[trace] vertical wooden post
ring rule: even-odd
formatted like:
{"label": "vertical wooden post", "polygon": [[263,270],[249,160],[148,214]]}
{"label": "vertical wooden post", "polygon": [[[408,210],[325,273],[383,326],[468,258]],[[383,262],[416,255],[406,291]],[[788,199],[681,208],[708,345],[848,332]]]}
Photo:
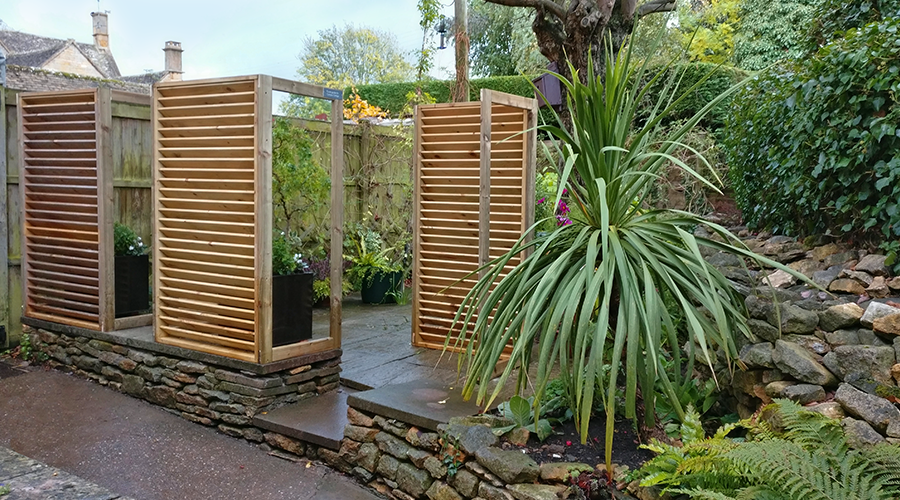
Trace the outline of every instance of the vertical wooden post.
{"label": "vertical wooden post", "polygon": [[343,171],[343,101],[339,99],[333,99],[331,109],[331,222],[330,277],[331,292],[330,325],[330,337],[335,348],[341,347],[341,331],[343,262],[343,215],[344,211],[343,198],[344,178]]}
{"label": "vertical wooden post", "polygon": [[152,253],[153,289],[154,339],[159,343],[162,336],[160,322],[156,319],[162,312],[162,304],[160,291],[162,286],[161,278],[162,274],[160,270],[162,266],[161,259],[162,255],[158,220],[162,215],[162,207],[160,191],[161,186],[160,161],[161,133],[159,119],[159,100],[161,96],[157,83],[152,88],[151,111],[152,142],[151,185],[151,204],[153,212],[151,225],[152,233]]}
{"label": "vertical wooden post", "polygon": [[0,85],[0,330],[0,349],[8,348],[9,322],[9,282],[8,271],[9,267],[8,254],[8,229],[7,198],[8,194],[7,175],[7,137],[6,133],[7,123],[6,96],[6,88]]}
{"label": "vertical wooden post", "polygon": [[272,361],[272,241],[273,234],[272,185],[272,130],[273,126],[272,107],[272,81],[269,75],[258,75],[256,91],[256,121],[255,125],[256,149],[256,193],[255,197],[256,215],[255,235],[256,243],[255,270],[257,279],[256,302],[257,309],[256,318],[256,338],[258,362],[264,364]]}
{"label": "vertical wooden post", "polygon": [[421,222],[422,186],[421,176],[422,158],[420,151],[422,143],[422,130],[423,122],[419,106],[414,106],[414,135],[412,181],[413,179],[413,218],[412,223],[413,231],[412,290],[415,295],[412,299],[412,346],[418,346],[421,341],[420,336],[419,305],[421,298],[421,271],[420,267],[421,251],[421,236],[422,226]]}
{"label": "vertical wooden post", "polygon": [[20,239],[20,266],[23,307],[23,315],[27,315],[30,311],[31,303],[31,298],[27,292],[28,274],[27,250],[28,222],[25,216],[27,181],[25,173],[24,134],[22,93],[17,94],[17,117],[18,129],[17,133],[18,155],[18,185],[19,191],[21,216]]}
{"label": "vertical wooden post", "polygon": [[[480,155],[479,213],[479,267],[489,262],[490,236],[490,215],[491,211],[490,200],[491,157],[492,107],[492,91],[488,89],[481,89],[481,121],[480,130],[481,134]],[[482,277],[485,273],[485,269],[478,274]]]}
{"label": "vertical wooden post", "polygon": [[[533,99],[531,108],[525,110],[525,126],[526,132],[524,136],[523,152],[524,158],[524,173],[523,178],[524,184],[522,188],[523,198],[523,233],[534,224],[535,202],[536,156],[536,152],[537,132],[536,134],[538,104],[536,99]],[[531,240],[534,232],[533,231],[526,234],[526,242]],[[528,256],[533,250],[529,248],[524,257]]]}
{"label": "vertical wooden post", "polygon": [[102,87],[96,90],[95,100],[96,138],[97,151],[96,156],[98,215],[98,246],[99,280],[99,321],[100,331],[114,331],[115,309],[114,243],[114,194],[113,185],[114,169],[112,155],[112,106],[110,89]]}

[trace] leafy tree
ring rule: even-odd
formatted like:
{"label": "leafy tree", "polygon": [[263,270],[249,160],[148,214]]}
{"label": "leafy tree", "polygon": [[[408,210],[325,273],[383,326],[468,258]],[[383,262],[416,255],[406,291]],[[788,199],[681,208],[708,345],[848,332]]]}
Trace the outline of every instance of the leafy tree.
{"label": "leafy tree", "polygon": [[534,34],[531,30],[528,13],[523,9],[512,9],[478,0],[469,0],[469,30],[471,53],[471,70],[474,75],[488,77],[538,73],[547,66],[547,59],[540,54]]}
{"label": "leafy tree", "polygon": [[679,10],[679,28],[683,45],[687,48],[690,59],[694,61],[716,63],[722,63],[730,60],[734,49],[734,36],[739,20],[740,5],[742,0],[697,0],[690,5],[684,4]]}
{"label": "leafy tree", "polygon": [[[357,28],[352,25],[346,25],[342,28],[335,26],[318,32],[318,38],[306,37],[303,52],[299,55],[301,65],[297,72],[298,78],[303,81],[332,88],[346,88],[351,86],[409,81],[413,75],[413,67],[404,57],[393,34],[364,27]],[[293,95],[281,103],[280,110],[284,115],[310,118],[330,111],[330,104],[323,100]]]}
{"label": "leafy tree", "polygon": [[741,7],[740,17],[741,21],[734,37],[734,54],[733,59],[736,66],[750,70],[760,70],[779,60],[786,59],[798,60],[803,58],[808,49],[807,34],[819,8],[824,0],[782,0],[775,2],[763,2],[756,0],[744,0]]}
{"label": "leafy tree", "polygon": [[318,38],[307,37],[304,42],[304,49],[300,55],[301,65],[296,74],[304,81],[334,88],[344,88],[353,84],[358,85],[408,81],[413,75],[413,69],[410,63],[405,60],[396,39],[392,34],[366,27],[357,28],[352,25],[345,25],[342,29],[336,26],[318,32]]}

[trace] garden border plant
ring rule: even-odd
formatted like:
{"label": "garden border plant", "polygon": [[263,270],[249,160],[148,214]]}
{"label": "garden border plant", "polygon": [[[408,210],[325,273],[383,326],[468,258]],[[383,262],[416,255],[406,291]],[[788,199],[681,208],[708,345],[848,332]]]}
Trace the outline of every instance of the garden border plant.
{"label": "garden border plant", "polygon": [[[517,390],[534,385],[534,411],[538,411],[554,365],[559,364],[561,377],[571,398],[576,422],[585,443],[596,391],[606,413],[605,456],[607,479],[611,481],[613,428],[620,371],[624,374],[625,417],[635,418],[638,393],[642,394],[647,422],[654,421],[655,385],[658,381],[682,420],[684,412],[674,391],[683,376],[679,334],[665,300],[671,299],[683,320],[689,360],[697,354],[712,368],[717,347],[731,367],[736,357],[735,335],[750,335],[743,300],[720,272],[705,261],[699,247],[727,252],[783,270],[805,281],[799,273],[748,250],[725,228],[683,211],[644,208],[653,184],[670,161],[712,189],[716,187],[673,154],[686,146],[679,141],[713,108],[737,89],[737,85],[713,99],[681,126],[660,136],[663,121],[703,80],[680,93],[680,79],[669,79],[646,120],[638,120],[640,104],[666,70],[644,79],[648,64],[635,65],[628,46],[614,58],[607,56],[605,75],[596,75],[591,65],[582,84],[577,75],[571,82],[556,73],[566,87],[570,125],[556,114],[555,123],[539,127],[551,136],[563,161],[554,207],[568,189],[571,223],[528,241],[523,237],[509,252],[486,265],[481,278],[463,301],[452,327],[462,327],[459,336],[449,334],[444,346],[457,346],[471,336],[463,361],[469,374],[462,392],[467,399],[477,394],[477,403],[489,406],[518,367]],[[514,345],[495,389],[489,396],[488,385],[509,341]],[[675,367],[671,378],[662,365],[661,351],[668,345]],[[499,276],[511,258],[525,251],[532,252],[504,277]],[[536,380],[526,379],[535,344],[539,345]],[[691,234],[696,226],[704,226],[721,241]],[[478,311],[495,311],[491,317]]]}

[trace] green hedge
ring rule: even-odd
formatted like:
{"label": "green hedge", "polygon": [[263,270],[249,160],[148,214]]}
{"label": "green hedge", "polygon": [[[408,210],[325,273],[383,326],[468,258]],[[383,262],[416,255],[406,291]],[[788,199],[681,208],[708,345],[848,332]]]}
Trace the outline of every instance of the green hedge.
{"label": "green hedge", "polygon": [[[387,111],[392,115],[398,114],[407,103],[407,94],[421,88],[423,92],[430,94],[438,103],[450,102],[450,93],[455,81],[431,80],[419,82],[410,82],[366,85],[357,87],[358,95],[370,104],[378,106]],[[470,101],[476,101],[480,99],[480,92],[482,88],[486,88],[520,96],[533,96],[534,92],[529,78],[521,76],[505,76],[470,80]],[[344,95],[346,99],[352,93],[352,89],[345,89]]]}
{"label": "green hedge", "polygon": [[900,19],[893,18],[848,31],[808,59],[768,70],[757,77],[736,97],[734,117],[728,121],[724,139],[737,201],[748,224],[757,227],[767,227],[783,233],[825,233],[896,239],[900,234],[900,53]]}
{"label": "green hedge", "polygon": [[[655,87],[660,91],[665,81],[672,78],[682,78],[679,89],[687,90],[708,73],[712,71],[712,75],[685,100],[681,103],[672,115],[672,119],[688,118],[717,95],[737,82],[746,75],[742,70],[703,63],[675,64]],[[370,104],[378,106],[394,115],[398,114],[407,103],[406,95],[418,88],[431,95],[439,103],[450,102],[450,92],[454,82],[450,81],[429,80],[431,81],[368,85],[357,87],[358,95]],[[505,76],[470,80],[470,100],[475,101],[479,100],[481,88],[485,88],[521,96],[534,96],[534,91],[530,80],[535,77],[511,76]],[[702,124],[710,128],[719,128],[728,112],[729,102],[723,102],[710,113]],[[349,97],[352,89],[345,89],[345,97]],[[546,119],[550,118],[549,114],[542,112],[542,116]],[[651,102],[655,97],[651,94],[647,102]]]}

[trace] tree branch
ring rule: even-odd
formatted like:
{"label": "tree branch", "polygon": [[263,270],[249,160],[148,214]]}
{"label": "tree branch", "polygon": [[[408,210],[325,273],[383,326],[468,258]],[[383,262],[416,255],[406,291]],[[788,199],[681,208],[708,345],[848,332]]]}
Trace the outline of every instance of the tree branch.
{"label": "tree branch", "polygon": [[484,0],[487,2],[506,6],[517,7],[531,7],[548,11],[552,13],[561,20],[565,20],[566,16],[565,9],[560,5],[550,0]]}
{"label": "tree branch", "polygon": [[675,10],[676,3],[675,0],[651,0],[641,5],[637,10],[638,16],[639,18],[652,13],[663,12],[669,12]]}

